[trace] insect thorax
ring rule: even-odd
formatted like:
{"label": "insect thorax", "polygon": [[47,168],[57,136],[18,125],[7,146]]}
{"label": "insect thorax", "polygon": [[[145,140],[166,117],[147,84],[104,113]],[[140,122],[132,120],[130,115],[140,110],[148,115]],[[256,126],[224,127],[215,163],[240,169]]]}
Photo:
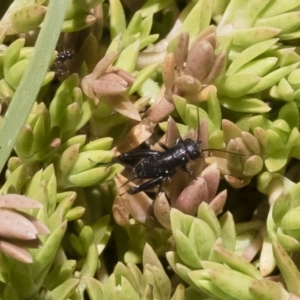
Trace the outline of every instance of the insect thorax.
{"label": "insect thorax", "polygon": [[200,143],[201,142],[190,139],[187,139],[182,141],[183,144],[189,157],[189,159],[194,160],[195,160],[201,157],[201,152]]}

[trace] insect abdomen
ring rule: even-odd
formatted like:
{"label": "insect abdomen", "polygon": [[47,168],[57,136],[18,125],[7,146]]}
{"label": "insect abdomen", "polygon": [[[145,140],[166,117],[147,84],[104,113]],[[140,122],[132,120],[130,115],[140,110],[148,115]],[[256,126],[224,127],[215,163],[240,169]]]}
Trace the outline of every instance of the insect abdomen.
{"label": "insect abdomen", "polygon": [[136,178],[154,178],[162,176],[167,177],[172,176],[175,172],[177,168],[185,165],[188,163],[189,159],[186,153],[182,150],[180,146],[172,151],[166,152],[161,152],[157,155],[146,158],[142,160],[134,167],[133,171]]}

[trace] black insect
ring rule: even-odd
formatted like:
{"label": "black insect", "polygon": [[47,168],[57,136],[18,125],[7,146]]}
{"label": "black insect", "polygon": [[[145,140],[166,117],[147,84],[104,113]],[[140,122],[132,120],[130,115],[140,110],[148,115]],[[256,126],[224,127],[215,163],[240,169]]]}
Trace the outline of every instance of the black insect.
{"label": "black insect", "polygon": [[[133,177],[130,181],[137,179],[149,179],[149,180],[137,186],[129,188],[128,193],[133,194],[148,190],[156,186],[161,187],[164,179],[172,177],[175,173],[177,168],[179,168],[191,175],[191,171],[187,167],[188,162],[200,158],[202,151],[200,145],[200,141],[196,140],[178,138],[174,146],[170,148],[160,142],[159,144],[164,150],[163,152],[145,149],[139,149],[123,153],[113,159],[112,163],[120,163],[132,171]],[[138,163],[134,164],[138,159]]]}
{"label": "black insect", "polygon": [[141,184],[134,187],[130,187],[127,192],[130,194],[135,194],[140,192],[149,190],[157,186],[161,189],[164,180],[173,176],[178,168],[191,175],[192,171],[187,168],[187,164],[191,161],[194,161],[202,157],[202,153],[205,151],[217,151],[245,156],[243,154],[235,153],[223,150],[211,149],[201,149],[201,141],[199,140],[200,134],[199,111],[197,108],[197,114],[198,128],[196,140],[188,138],[186,139],[178,138],[174,146],[168,147],[162,143],[158,143],[164,151],[160,151],[145,149],[137,149],[123,153],[115,157],[109,165],[116,163],[119,163],[129,169],[133,175],[131,179],[125,183],[140,179],[146,181]]}
{"label": "black insect", "polygon": [[56,61],[64,62],[70,59],[74,56],[74,51],[69,49],[65,50],[58,51],[58,53],[56,59]]}
{"label": "black insect", "polygon": [[55,71],[55,72],[56,77],[65,76],[63,75],[68,74],[68,69],[66,63],[68,60],[72,59],[74,55],[74,51],[69,49],[65,50],[59,50],[56,58],[51,68],[51,70]]}

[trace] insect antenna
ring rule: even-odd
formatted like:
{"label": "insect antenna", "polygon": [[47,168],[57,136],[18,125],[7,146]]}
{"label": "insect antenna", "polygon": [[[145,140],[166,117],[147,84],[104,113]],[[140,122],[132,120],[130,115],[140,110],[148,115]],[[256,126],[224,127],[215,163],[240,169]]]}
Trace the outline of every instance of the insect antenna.
{"label": "insect antenna", "polygon": [[95,164],[94,167],[105,167],[105,169],[106,169],[115,164],[118,163],[117,157],[114,157],[111,161],[106,163],[102,162],[96,162],[93,160],[89,158],[89,162],[90,161]]}
{"label": "insect antenna", "polygon": [[[252,155],[247,154],[243,154],[230,151],[220,149],[208,148],[201,149],[201,146],[200,149],[201,153],[204,152],[208,152],[212,151],[226,153],[241,156],[246,156],[248,157]],[[196,140],[199,145],[201,144],[200,137],[201,132],[200,125],[201,127],[200,120],[199,107],[197,107],[197,120],[198,126],[197,131]]]}
{"label": "insect antenna", "polygon": [[204,148],[206,149],[201,149],[201,152],[207,152],[212,151],[225,153],[241,156],[246,156],[248,157],[252,155],[250,154],[243,154],[229,151],[220,149],[208,148]]}
{"label": "insect antenna", "polygon": [[197,111],[197,120],[198,126],[197,131],[196,140],[199,144],[199,145],[201,144],[200,137],[200,118],[199,109],[200,108],[196,107]]}

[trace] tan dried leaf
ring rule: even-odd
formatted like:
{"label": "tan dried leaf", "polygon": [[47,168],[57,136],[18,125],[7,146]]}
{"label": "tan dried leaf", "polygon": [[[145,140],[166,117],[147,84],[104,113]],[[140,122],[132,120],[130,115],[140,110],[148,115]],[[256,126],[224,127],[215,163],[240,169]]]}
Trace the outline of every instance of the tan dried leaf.
{"label": "tan dried leaf", "polygon": [[199,34],[196,39],[197,40],[208,40],[209,42],[210,38],[207,38],[213,34],[214,36],[215,34],[215,39],[217,38],[216,35],[216,27],[214,25],[210,25],[210,26],[206,28],[201,32]]}
{"label": "tan dried leaf", "polygon": [[187,214],[194,215],[196,214],[199,206],[203,201],[208,202],[208,192],[205,180],[203,178],[199,177],[197,179],[192,181],[190,185],[182,191],[182,192],[177,199],[175,205],[174,203],[174,207]]}
{"label": "tan dried leaf", "polygon": [[258,141],[256,137],[254,137],[251,133],[243,131],[242,134],[243,137],[242,138],[244,143],[245,143],[252,153],[259,155],[261,152],[261,148]]}
{"label": "tan dried leaf", "polygon": [[175,81],[175,58],[173,53],[167,53],[164,59],[163,66],[162,74],[163,78],[163,81],[165,85],[165,98],[169,100],[167,101],[172,101],[172,93],[173,85]]}
{"label": "tan dried leaf", "polygon": [[[30,215],[26,214],[25,217],[33,224],[37,231],[37,234],[40,235],[49,234],[50,232],[50,231],[47,226],[39,221],[34,217]],[[24,215],[23,211],[22,214]]]}
{"label": "tan dried leaf", "polygon": [[158,101],[154,103],[144,116],[144,118],[148,118],[147,119],[155,124],[159,123],[160,122],[168,116],[174,111],[174,104],[169,101],[163,96],[161,96]]}
{"label": "tan dried leaf", "polygon": [[108,68],[117,58],[119,54],[118,52],[113,52],[105,56],[98,62],[93,71],[91,74],[91,79],[94,80],[100,77],[105,73]]}
{"label": "tan dried leaf", "polygon": [[175,120],[170,116],[169,115],[167,127],[167,131],[163,140],[161,140],[165,145],[169,147],[173,147],[175,145],[176,141],[180,136],[180,134],[177,126]]}
{"label": "tan dried leaf", "polygon": [[106,96],[115,95],[125,92],[127,88],[127,86],[126,82],[122,79],[122,80],[116,75],[112,73],[111,74],[107,74],[100,78],[89,82],[93,85],[92,86],[93,93],[97,95],[98,97],[102,96]]}
{"label": "tan dried leaf", "polygon": [[202,82],[208,75],[213,66],[215,59],[215,54],[213,46],[209,42],[205,41],[201,41],[198,43],[193,45],[188,53],[187,59],[186,63],[185,74],[193,76]]}
{"label": "tan dried leaf", "polygon": [[116,153],[123,153],[134,149],[137,147],[145,141],[153,134],[153,130],[155,125],[147,119],[143,119],[140,123],[133,127],[125,137],[123,141],[123,142],[120,143],[116,149]]}
{"label": "tan dried leaf", "polygon": [[0,240],[0,251],[4,253],[5,253],[11,257],[24,263],[32,263],[33,261],[31,256],[29,252],[26,250],[22,248],[8,242]]}
{"label": "tan dried leaf", "polygon": [[120,95],[113,95],[115,96],[106,97],[102,98],[103,100],[121,114],[128,117],[129,118],[137,121],[141,121],[141,118],[139,113],[135,106],[127,99],[124,97]]}
{"label": "tan dried leaf", "polygon": [[22,239],[26,240],[35,239],[38,232],[34,225],[29,221],[26,217],[19,213],[8,209],[0,208],[0,237],[16,239]]}
{"label": "tan dried leaf", "polygon": [[241,178],[239,178],[231,176],[225,175],[225,178],[226,180],[232,187],[237,188],[241,188],[249,184],[251,180],[252,179],[247,177]]}
{"label": "tan dried leaf", "polygon": [[119,195],[117,195],[114,201],[114,203],[112,209],[113,215],[116,222],[121,226],[126,226],[130,224],[129,219],[130,216],[128,211],[127,210],[124,206],[122,199]]}
{"label": "tan dried leaf", "polygon": [[216,57],[213,65],[205,80],[204,79],[204,83],[208,84],[210,83],[216,78],[220,75],[226,64],[227,56],[227,54],[224,49],[217,57]]}
{"label": "tan dried leaf", "polygon": [[128,180],[124,177],[119,174],[115,178],[115,182],[118,189],[119,194],[116,198],[113,207],[113,211],[117,213],[114,216],[116,220],[119,224],[125,224],[129,222],[125,219],[131,216],[140,223],[144,224],[149,227],[152,227],[156,222],[153,216],[153,201],[145,193],[141,192],[137,194],[133,195],[129,194],[126,192],[128,188],[127,184]]}
{"label": "tan dried leaf", "polygon": [[212,164],[212,165],[205,168],[201,174],[201,177],[205,180],[207,188],[208,194],[208,204],[215,196],[219,185],[220,179],[220,173],[218,169],[216,164]]}
{"label": "tan dried leaf", "polygon": [[181,76],[184,74],[184,67],[187,57],[189,45],[189,34],[186,32],[182,32],[179,36],[178,41],[178,45],[175,51],[175,55],[176,65],[178,69],[178,73],[180,77]]}
{"label": "tan dried leaf", "polygon": [[205,157],[205,162],[210,165],[212,164],[216,164],[222,175],[223,174],[230,174],[230,172],[227,166],[227,160],[224,158],[219,157],[215,156],[210,156],[206,158]]}
{"label": "tan dried leaf", "polygon": [[227,196],[227,190],[223,190],[217,195],[216,196],[209,204],[211,208],[212,208],[216,215],[218,215],[222,213],[223,212],[223,208],[226,202]]}
{"label": "tan dried leaf", "polygon": [[81,85],[84,92],[89,98],[94,99],[96,104],[99,102],[98,97],[104,96],[117,95],[122,93],[127,90],[128,86],[132,84],[134,80],[134,76],[121,69],[111,66],[119,54],[116,51],[107,55],[101,60],[98,63],[91,74],[89,74],[82,79]]}
{"label": "tan dried leaf", "polygon": [[41,203],[28,197],[22,195],[16,194],[7,194],[5,195],[1,195],[0,198],[0,208],[20,208],[25,209],[25,208],[29,209],[34,208],[42,208],[43,206]]}
{"label": "tan dried leaf", "polygon": [[130,85],[134,83],[135,78],[136,77],[131,74],[121,69],[114,67],[110,67],[108,70],[108,72],[112,72],[118,76],[118,77],[123,79],[126,83],[126,85]]}
{"label": "tan dried leaf", "polygon": [[168,201],[166,197],[165,193],[160,193],[154,202],[154,215],[161,225],[167,229],[171,229],[170,216],[170,211],[171,209]]}
{"label": "tan dried leaf", "polygon": [[248,261],[249,262],[251,262],[257,254],[258,254],[262,247],[264,240],[260,232],[257,232],[257,233],[256,237],[252,240],[250,245],[247,247],[243,253],[242,257]]}
{"label": "tan dried leaf", "polygon": [[91,77],[91,74],[89,74],[82,79],[81,84],[82,89],[86,96],[92,99],[93,99],[97,96],[96,95],[93,90],[93,82],[94,82]]}
{"label": "tan dried leaf", "polygon": [[201,89],[201,82],[196,78],[192,76],[188,75],[184,75],[177,78],[175,84],[176,82],[176,86],[180,94],[184,96],[187,100],[191,102],[195,102],[195,95],[197,95]]}

